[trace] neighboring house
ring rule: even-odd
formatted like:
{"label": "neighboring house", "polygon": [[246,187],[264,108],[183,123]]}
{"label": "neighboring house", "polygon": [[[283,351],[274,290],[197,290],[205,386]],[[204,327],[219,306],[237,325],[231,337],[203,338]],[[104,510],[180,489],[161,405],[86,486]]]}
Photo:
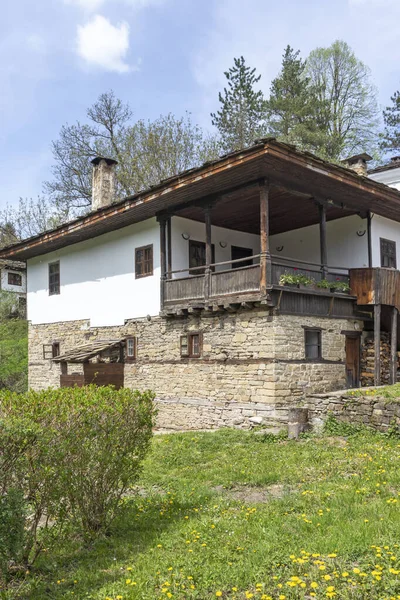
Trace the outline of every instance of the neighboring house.
{"label": "neighboring house", "polygon": [[[391,333],[390,380],[397,380],[397,317],[400,306],[400,192],[366,177],[366,155],[349,158],[349,168],[334,165],[269,138],[250,147],[164,181],[149,189],[112,204],[115,161],[99,157],[93,161],[93,212],[70,223],[2,250],[0,258],[28,261],[29,383],[34,388],[95,382],[155,390],[161,407],[161,423],[173,427],[209,428],[225,424],[241,425],[253,417],[272,423],[286,420],[287,408],[304,400],[311,393],[359,385],[361,352],[364,341],[375,335],[375,383],[381,382],[380,332]],[[305,285],[282,285],[281,275],[297,277],[303,273]],[[333,287],[350,281],[351,293],[332,291]]]}
{"label": "neighboring house", "polygon": [[400,190],[400,155],[392,158],[388,164],[372,169],[368,171],[368,176],[372,179],[376,181],[380,182]]}
{"label": "neighboring house", "polygon": [[22,318],[26,318],[26,267],[24,262],[5,260],[0,260],[0,290],[13,293],[16,299],[15,306],[15,312]]}

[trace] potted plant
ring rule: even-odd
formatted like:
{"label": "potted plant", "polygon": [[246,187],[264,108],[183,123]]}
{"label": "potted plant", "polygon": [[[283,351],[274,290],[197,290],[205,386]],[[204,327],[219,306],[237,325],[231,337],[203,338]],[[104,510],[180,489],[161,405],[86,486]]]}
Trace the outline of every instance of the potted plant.
{"label": "potted plant", "polygon": [[349,293],[350,289],[350,287],[348,283],[344,281],[336,280],[338,281],[334,282],[334,291],[341,293]]}
{"label": "potted plant", "polygon": [[328,290],[332,293],[338,292],[341,293],[347,293],[350,291],[350,287],[348,283],[344,281],[338,279],[335,281],[328,281],[327,279],[323,279],[316,283],[317,288],[322,289]]}
{"label": "potted plant", "polygon": [[285,273],[281,275],[279,281],[279,285],[284,286],[296,287],[298,288],[303,287],[307,287],[313,284],[313,280],[305,275],[299,274],[294,274],[285,272]]}
{"label": "potted plant", "polygon": [[331,290],[332,286],[333,286],[333,282],[331,282],[326,279],[321,279],[323,280],[318,281],[316,285],[316,286],[318,289]]}

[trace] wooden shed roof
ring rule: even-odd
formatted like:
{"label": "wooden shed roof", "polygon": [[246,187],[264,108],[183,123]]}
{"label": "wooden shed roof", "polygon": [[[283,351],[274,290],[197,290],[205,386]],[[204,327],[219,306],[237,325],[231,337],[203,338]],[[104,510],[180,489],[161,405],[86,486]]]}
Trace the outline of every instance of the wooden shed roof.
{"label": "wooden shed roof", "polygon": [[[64,225],[0,250],[0,258],[24,260],[119,229],[155,216],[162,211],[179,210],[199,200],[226,194],[233,190],[266,177],[273,184],[294,192],[293,201],[297,203],[297,214],[302,211],[302,200],[298,193],[314,198],[328,200],[338,205],[345,205],[349,211],[355,213],[367,210],[400,222],[400,192],[383,184],[359,175],[343,166],[329,163],[309,153],[301,152],[294,147],[277,141],[273,138],[265,138],[246,149],[226,155],[217,160],[165,180],[147,190],[128,197],[118,202],[90,213]],[[281,217],[280,232],[298,227],[293,210],[290,206]],[[242,202],[243,215],[248,211],[247,202]],[[226,205],[225,215],[229,214],[230,206]]]}
{"label": "wooden shed roof", "polygon": [[54,362],[68,362],[81,363],[86,362],[91,358],[93,358],[105,351],[109,350],[122,344],[125,340],[122,339],[118,340],[98,340],[84,345],[78,346],[67,352],[54,358]]}

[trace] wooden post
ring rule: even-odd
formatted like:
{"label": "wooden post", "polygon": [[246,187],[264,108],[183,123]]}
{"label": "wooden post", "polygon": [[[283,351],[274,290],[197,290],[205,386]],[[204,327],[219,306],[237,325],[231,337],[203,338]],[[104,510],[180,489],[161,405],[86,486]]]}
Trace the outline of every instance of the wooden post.
{"label": "wooden post", "polygon": [[205,220],[206,238],[206,265],[204,277],[204,295],[205,301],[209,299],[211,291],[211,274],[212,252],[211,229],[211,216],[212,204],[207,204],[204,209]]}
{"label": "wooden post", "polygon": [[392,307],[391,324],[391,349],[390,372],[390,383],[394,385],[397,381],[397,333],[398,315],[398,311],[396,307]]}
{"label": "wooden post", "polygon": [[168,278],[170,278],[172,269],[172,242],[171,221],[171,217],[168,217],[167,222],[167,245],[168,243],[167,250],[167,272]]}
{"label": "wooden post", "polygon": [[375,386],[379,386],[380,384],[381,360],[380,359],[380,338],[381,316],[381,304],[374,305],[374,347],[375,351],[374,374],[374,382]]}
{"label": "wooden post", "polygon": [[367,234],[368,254],[368,264],[369,268],[372,268],[372,245],[371,224],[372,219],[371,212],[372,211],[368,211],[367,218]]}
{"label": "wooden post", "polygon": [[260,190],[260,291],[262,296],[267,296],[267,286],[271,284],[271,260],[269,242],[269,181],[264,179],[259,182]]}
{"label": "wooden post", "polygon": [[164,289],[165,285],[166,273],[167,269],[166,246],[166,217],[164,216],[158,217],[160,228],[160,264],[161,268],[160,289],[160,297],[161,309],[163,309],[164,303],[165,290]]}
{"label": "wooden post", "polygon": [[325,279],[327,275],[327,246],[326,223],[326,208],[325,204],[320,203],[318,206],[319,210],[319,221],[320,243],[320,254],[321,270],[322,278]]}

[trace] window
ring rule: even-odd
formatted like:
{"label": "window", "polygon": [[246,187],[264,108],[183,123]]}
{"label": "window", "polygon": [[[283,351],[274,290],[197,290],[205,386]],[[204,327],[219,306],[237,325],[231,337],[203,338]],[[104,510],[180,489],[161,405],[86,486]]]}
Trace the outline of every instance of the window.
{"label": "window", "polygon": [[[206,264],[206,245],[204,242],[189,240],[189,268],[202,267]],[[204,274],[205,270],[200,268],[195,270],[190,273],[192,275],[200,275]],[[216,245],[212,244],[212,257],[211,262],[215,264],[215,246]]]}
{"label": "window", "polygon": [[60,265],[59,261],[53,263],[49,263],[49,295],[56,295],[60,294]]}
{"label": "window", "polygon": [[305,329],[305,358],[308,360],[314,360],[322,358],[321,347],[321,329]]}
{"label": "window", "polygon": [[132,362],[136,360],[136,351],[137,347],[136,338],[134,337],[128,337],[125,341],[125,362]]}
{"label": "window", "polygon": [[9,272],[8,275],[8,284],[11,285],[18,286],[22,286],[22,276],[21,274]]}
{"label": "window", "polygon": [[201,357],[202,349],[202,333],[191,333],[186,335],[181,336],[181,344],[180,342],[181,355],[182,357],[197,358]]}
{"label": "window", "polygon": [[135,277],[138,278],[145,277],[153,275],[153,245],[149,245],[141,247],[135,249]]}
{"label": "window", "polygon": [[[235,260],[244,258],[249,257],[253,255],[252,249],[243,247],[233,246],[231,248],[231,260]],[[253,264],[252,260],[247,261],[243,260],[242,262],[232,264],[232,269],[243,267],[245,266],[249,266]]]}
{"label": "window", "polygon": [[60,343],[58,342],[54,342],[50,344],[44,344],[43,347],[43,358],[46,360],[50,360],[55,358],[59,356],[60,354]]}
{"label": "window", "polygon": [[381,267],[393,268],[396,269],[396,242],[382,238],[380,238],[381,265]]}

